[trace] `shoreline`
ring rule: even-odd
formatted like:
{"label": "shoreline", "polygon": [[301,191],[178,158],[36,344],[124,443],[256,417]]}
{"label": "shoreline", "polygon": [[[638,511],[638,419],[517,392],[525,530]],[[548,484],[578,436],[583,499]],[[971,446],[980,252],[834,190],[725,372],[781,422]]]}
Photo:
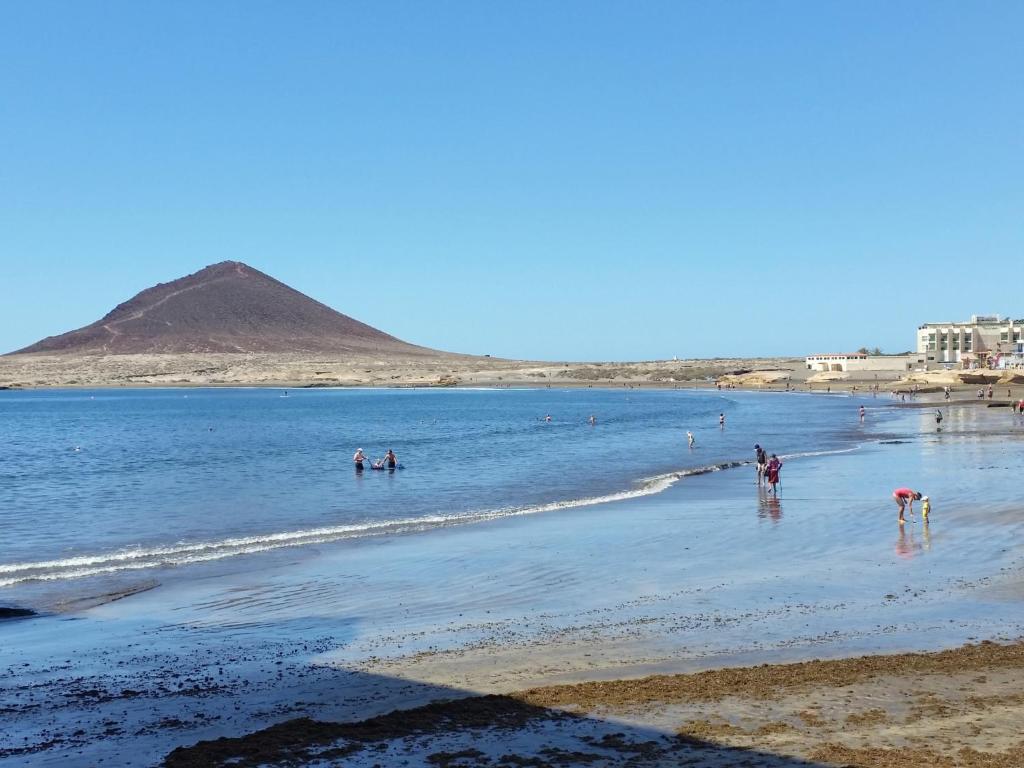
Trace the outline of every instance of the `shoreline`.
{"label": "shoreline", "polygon": [[[946,450],[924,428],[929,417],[885,400],[913,439],[890,446],[870,442],[844,459],[828,455],[789,464],[780,504],[758,499],[745,472],[700,474],[654,497],[441,530],[432,535],[336,544],[273,557],[248,566],[171,579],[155,589],[69,617],[46,616],[0,628],[22,653],[8,664],[2,707],[25,744],[0,744],[12,764],[124,765],[127,747],[155,761],[178,746],[254,732],[298,717],[365,724],[366,718],[481,693],[508,694],[543,685],[664,674],[743,664],[958,646],[970,638],[1009,639],[1024,636],[1024,626],[1006,606],[1019,604],[1020,558],[992,546],[993,527],[1019,528],[1019,502],[1011,489],[993,499],[993,509],[977,510],[973,495],[938,480],[977,454],[976,437],[1002,423],[984,409],[962,409],[966,442],[953,435]],[[756,704],[754,700],[734,711],[681,713],[657,705],[640,714],[627,710],[584,720],[582,734],[571,728],[552,741],[545,735],[560,722],[535,720],[543,733],[501,731],[490,741],[507,753],[533,754],[547,763],[567,751],[640,758],[639,746],[685,729],[685,738],[742,744],[784,721],[800,732],[800,711],[817,712],[809,701],[789,714],[746,723],[736,719]],[[885,489],[860,487],[882,467],[915,467],[919,455],[927,455],[933,495],[941,499],[930,533],[919,525],[897,532]],[[421,747],[406,742],[345,753],[346,765],[369,767],[389,756],[429,766],[428,757],[470,750],[481,735],[457,731]],[[772,762],[783,747],[769,740],[753,751],[703,756],[706,765],[732,765],[742,756],[789,768],[803,763]],[[826,483],[838,499],[877,496],[877,501],[821,505],[813,487]],[[1002,442],[993,431],[991,445],[1012,461],[1019,457],[1019,441]],[[758,562],[745,572],[736,552],[758,552]],[[466,716],[488,728],[478,697]],[[844,765],[879,765],[847,750]],[[682,754],[650,752],[650,766]],[[596,742],[627,744],[628,750],[608,752]],[[467,756],[453,766],[484,765],[483,758]],[[1003,695],[1003,679],[988,698]],[[892,704],[898,712],[916,701]],[[486,755],[496,767],[502,754]]]}
{"label": "shoreline", "polygon": [[[104,588],[94,594],[77,594],[61,601],[59,611],[44,610],[38,604],[30,606],[40,616],[74,612],[79,607],[97,605],[153,588],[152,578],[181,568],[213,566],[237,558],[240,562],[266,554],[326,546],[347,542],[431,533],[436,531],[612,504],[626,503],[663,494],[685,479],[753,466],[753,459],[734,457],[669,467],[655,473],[643,472],[629,480],[628,484],[597,496],[575,496],[520,506],[510,505],[446,516],[439,510],[421,518],[379,520],[300,529],[278,530],[248,535],[237,534],[218,539],[203,538],[78,553],[66,559],[23,560],[0,565],[0,589],[49,584],[55,589],[70,579],[98,579],[124,577],[137,572],[144,586],[133,584],[108,591]],[[850,453],[879,440],[877,436],[839,437],[837,431],[829,448],[781,453],[781,458],[786,461]],[[795,392],[730,390],[744,396],[793,394]],[[901,405],[887,400],[876,406],[879,412],[896,413]],[[37,576],[34,570],[65,568],[71,573]],[[805,395],[825,394],[817,392],[796,392]],[[494,388],[476,388],[495,392]]]}

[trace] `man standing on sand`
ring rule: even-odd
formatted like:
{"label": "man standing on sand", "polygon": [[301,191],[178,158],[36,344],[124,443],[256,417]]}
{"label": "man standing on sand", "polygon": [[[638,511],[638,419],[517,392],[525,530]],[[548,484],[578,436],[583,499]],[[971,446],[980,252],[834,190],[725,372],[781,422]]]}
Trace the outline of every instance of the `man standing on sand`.
{"label": "man standing on sand", "polygon": [[901,525],[905,523],[904,512],[905,508],[909,505],[909,512],[912,517],[913,513],[913,501],[922,499],[922,494],[911,489],[907,488],[898,488],[893,493],[893,497],[898,506],[899,512],[898,521]]}

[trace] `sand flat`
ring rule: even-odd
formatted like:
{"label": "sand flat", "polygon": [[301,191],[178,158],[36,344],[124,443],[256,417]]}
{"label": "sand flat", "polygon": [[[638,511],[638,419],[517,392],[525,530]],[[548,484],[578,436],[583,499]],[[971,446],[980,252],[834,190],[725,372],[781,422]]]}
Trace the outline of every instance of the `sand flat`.
{"label": "sand flat", "polygon": [[694,674],[539,688],[506,695],[461,699],[344,725],[299,719],[238,739],[219,740],[173,751],[164,762],[169,768],[220,765],[313,764],[343,757],[345,765],[542,766],[630,765],[635,766],[860,766],[875,768],[961,767],[1016,768],[1024,754],[1024,741],[1017,725],[1024,720],[1024,643],[1001,645],[988,642],[930,654],[904,654],[708,671]]}

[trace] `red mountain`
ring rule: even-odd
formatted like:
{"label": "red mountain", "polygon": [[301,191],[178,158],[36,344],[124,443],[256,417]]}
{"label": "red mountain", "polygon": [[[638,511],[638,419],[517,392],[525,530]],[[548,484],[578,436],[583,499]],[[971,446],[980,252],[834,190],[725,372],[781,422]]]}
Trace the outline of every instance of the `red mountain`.
{"label": "red mountain", "polygon": [[412,345],[336,311],[243,263],[227,260],[171,282],[158,284],[137,294],[91,325],[37,342],[17,353],[105,353],[109,354],[287,352],[362,353],[413,356],[436,356],[444,353]]}

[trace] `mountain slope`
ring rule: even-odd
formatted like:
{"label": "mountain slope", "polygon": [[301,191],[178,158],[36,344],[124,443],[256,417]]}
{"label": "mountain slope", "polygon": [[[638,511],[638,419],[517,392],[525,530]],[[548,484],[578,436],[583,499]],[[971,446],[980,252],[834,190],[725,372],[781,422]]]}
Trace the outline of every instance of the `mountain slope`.
{"label": "mountain slope", "polygon": [[174,281],[153,286],[121,304],[98,321],[80,329],[42,340],[16,353],[48,353],[169,354],[225,352],[306,352],[361,353],[412,356],[436,356],[444,353],[412,345],[336,311],[241,262],[224,261]]}

